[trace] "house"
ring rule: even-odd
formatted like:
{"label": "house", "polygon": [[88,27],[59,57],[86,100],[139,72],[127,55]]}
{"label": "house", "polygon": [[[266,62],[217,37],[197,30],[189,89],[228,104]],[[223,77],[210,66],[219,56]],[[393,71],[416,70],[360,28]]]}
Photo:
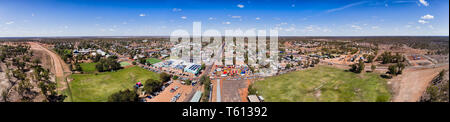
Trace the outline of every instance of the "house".
{"label": "house", "polygon": [[106,54],[106,52],[105,52],[100,49],[96,50],[96,53],[102,55],[100,56],[105,56]]}

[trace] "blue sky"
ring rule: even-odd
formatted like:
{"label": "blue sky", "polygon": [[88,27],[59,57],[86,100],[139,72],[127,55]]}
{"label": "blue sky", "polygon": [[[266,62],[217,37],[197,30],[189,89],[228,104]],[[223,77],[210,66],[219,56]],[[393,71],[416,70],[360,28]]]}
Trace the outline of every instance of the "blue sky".
{"label": "blue sky", "polygon": [[224,29],[240,29],[244,30],[251,29],[278,29],[280,35],[289,36],[367,36],[432,35],[449,36],[449,0],[113,0],[109,1],[105,0],[0,0],[0,37],[47,36],[147,36],[168,35],[176,29],[185,29],[191,32],[192,28],[192,22],[197,21],[202,22],[202,30],[216,29],[224,33]]}

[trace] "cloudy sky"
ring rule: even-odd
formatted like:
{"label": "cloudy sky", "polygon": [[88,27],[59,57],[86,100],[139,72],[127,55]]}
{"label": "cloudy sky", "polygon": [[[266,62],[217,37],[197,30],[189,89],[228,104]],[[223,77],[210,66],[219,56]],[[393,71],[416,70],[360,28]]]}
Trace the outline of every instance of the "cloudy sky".
{"label": "cloudy sky", "polygon": [[168,35],[176,29],[184,29],[192,33],[192,22],[202,22],[202,30],[216,29],[224,33],[226,29],[239,29],[243,30],[252,29],[278,29],[280,35],[291,36],[378,36],[389,35],[393,36],[402,35],[430,35],[449,36],[449,0],[316,0],[117,0],[113,1],[99,0],[0,0],[0,37],[52,36],[147,36]]}

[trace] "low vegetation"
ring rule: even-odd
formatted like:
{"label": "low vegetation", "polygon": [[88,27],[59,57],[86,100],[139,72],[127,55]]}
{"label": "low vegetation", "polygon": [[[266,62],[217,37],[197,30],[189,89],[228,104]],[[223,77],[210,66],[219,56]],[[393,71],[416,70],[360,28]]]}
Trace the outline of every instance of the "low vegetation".
{"label": "low vegetation", "polygon": [[[449,84],[448,75],[448,71],[442,70],[436,78],[434,78],[426,90],[424,94],[421,98],[420,101],[423,102],[449,102]],[[447,73],[447,78],[445,78],[445,76]]]}
{"label": "low vegetation", "polygon": [[264,97],[265,101],[276,102],[318,102],[316,101],[325,102],[351,102],[355,101],[368,102],[385,102],[390,101],[391,95],[388,90],[386,82],[383,78],[379,77],[379,74],[371,73],[358,74],[327,66],[319,66],[310,69],[287,73],[279,76],[269,77],[264,80],[255,82],[249,89],[251,93],[255,93]]}

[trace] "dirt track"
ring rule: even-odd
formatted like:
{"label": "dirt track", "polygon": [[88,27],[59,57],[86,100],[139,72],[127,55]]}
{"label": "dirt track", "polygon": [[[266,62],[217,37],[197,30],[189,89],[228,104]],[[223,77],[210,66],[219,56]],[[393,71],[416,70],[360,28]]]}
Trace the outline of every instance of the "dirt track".
{"label": "dirt track", "polygon": [[426,89],[426,88],[433,78],[437,76],[442,69],[448,69],[448,65],[444,65],[436,68],[417,69],[411,68],[405,69],[404,74],[393,79],[390,81],[393,83],[394,95],[392,101],[395,102],[415,102],[419,100],[422,94]]}
{"label": "dirt track", "polygon": [[[55,74],[56,78],[64,81],[58,81],[56,82],[61,83],[61,87],[58,87],[58,90],[63,90],[68,87],[67,86],[66,82],[64,82],[65,77],[68,76],[71,71],[70,71],[68,66],[58,55],[44,47],[37,43],[33,42],[29,42],[30,46],[31,46],[31,50],[39,50],[44,51],[49,55],[50,55],[52,63],[53,63],[54,71],[53,73]],[[66,71],[67,75],[64,74]]]}

